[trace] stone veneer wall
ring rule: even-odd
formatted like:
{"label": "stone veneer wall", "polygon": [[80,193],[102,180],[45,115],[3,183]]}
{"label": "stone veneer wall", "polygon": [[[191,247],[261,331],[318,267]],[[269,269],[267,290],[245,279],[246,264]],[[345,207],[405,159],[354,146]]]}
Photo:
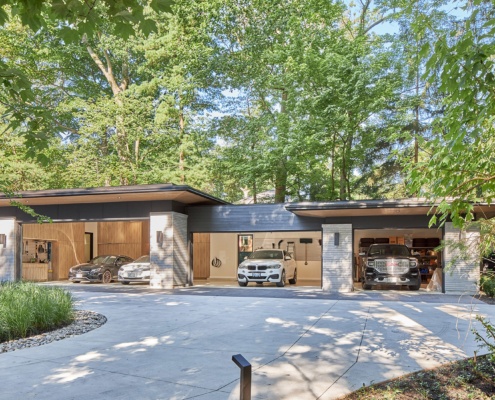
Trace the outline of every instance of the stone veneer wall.
{"label": "stone veneer wall", "polygon": [[189,282],[189,255],[187,243],[187,215],[180,214],[175,212],[166,212],[162,213],[150,213],[150,248],[151,274],[150,287],[157,288],[172,289],[174,285],[187,285]]}
{"label": "stone veneer wall", "polygon": [[4,249],[3,245],[0,245],[0,281],[15,281],[16,279],[15,269],[16,243],[16,223],[15,219],[0,219],[0,234],[6,234],[6,246]]}
{"label": "stone veneer wall", "polygon": [[[322,258],[323,265],[322,278],[322,290],[332,292],[349,292],[353,291],[353,281],[352,272],[353,268],[352,235],[352,224],[323,224]],[[339,232],[339,245],[335,246],[335,234]]]}
{"label": "stone veneer wall", "polygon": [[[458,228],[454,228],[452,222],[445,223],[445,234],[444,238],[447,245],[444,251],[444,281],[445,294],[462,293],[473,294],[477,292],[480,275],[480,264],[478,248],[480,235],[478,231],[471,231],[461,232]],[[453,265],[449,265],[459,254],[457,250],[448,245],[449,242],[460,240],[460,236],[464,236],[471,249],[472,259],[468,260],[456,260]]]}

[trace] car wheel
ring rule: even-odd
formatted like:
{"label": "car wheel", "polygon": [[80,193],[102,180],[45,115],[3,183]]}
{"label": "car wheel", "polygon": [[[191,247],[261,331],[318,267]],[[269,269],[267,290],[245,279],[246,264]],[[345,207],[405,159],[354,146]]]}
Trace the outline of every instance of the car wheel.
{"label": "car wheel", "polygon": [[412,290],[416,291],[420,289],[421,285],[421,283],[419,283],[416,285],[409,286],[409,289]]}
{"label": "car wheel", "polygon": [[278,282],[275,284],[279,287],[283,287],[285,286],[286,276],[285,270],[281,272],[283,273],[282,274],[280,282]]}
{"label": "car wheel", "polygon": [[364,280],[362,283],[362,288],[365,290],[369,290],[371,289],[371,285],[369,285],[365,284]]}
{"label": "car wheel", "polygon": [[80,281],[72,281],[72,283],[80,283]]}
{"label": "car wheel", "polygon": [[124,281],[120,282],[124,285],[127,285],[131,282]]}
{"label": "car wheel", "polygon": [[112,279],[112,275],[110,271],[108,270],[107,270],[103,273],[102,278],[102,283],[111,283]]}
{"label": "car wheel", "polygon": [[239,286],[244,287],[248,286],[247,285],[247,282],[242,282],[238,281]]}
{"label": "car wheel", "polygon": [[289,283],[292,284],[296,284],[297,282],[297,269],[294,270],[294,275],[292,279],[289,279]]}

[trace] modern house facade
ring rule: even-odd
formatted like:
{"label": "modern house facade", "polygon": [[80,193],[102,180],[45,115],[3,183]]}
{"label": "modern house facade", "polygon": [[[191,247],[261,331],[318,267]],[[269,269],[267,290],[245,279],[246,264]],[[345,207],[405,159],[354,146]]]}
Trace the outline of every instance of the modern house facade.
{"label": "modern house facade", "polygon": [[[7,196],[0,197],[0,280],[65,280],[70,266],[87,261],[92,256],[113,253],[126,254],[134,258],[149,253],[152,264],[151,287],[168,289],[193,285],[199,280],[236,280],[236,267],[245,255],[257,248],[283,248],[293,255],[297,263],[299,279],[316,289],[331,292],[349,292],[358,287],[361,276],[360,254],[364,246],[373,241],[405,244],[416,249],[421,260],[425,289],[433,278],[437,279],[436,290],[445,293],[475,293],[480,271],[479,257],[474,253],[471,261],[456,261],[456,251],[448,244],[466,238],[476,244],[479,232],[459,232],[449,221],[442,228],[428,228],[431,205],[419,200],[350,201],[233,205],[187,186],[165,184],[23,192],[14,200],[51,219],[50,223],[39,224],[36,218],[12,203]],[[489,206],[480,207],[479,213],[490,214]],[[434,250],[444,240],[447,245],[442,251]]]}

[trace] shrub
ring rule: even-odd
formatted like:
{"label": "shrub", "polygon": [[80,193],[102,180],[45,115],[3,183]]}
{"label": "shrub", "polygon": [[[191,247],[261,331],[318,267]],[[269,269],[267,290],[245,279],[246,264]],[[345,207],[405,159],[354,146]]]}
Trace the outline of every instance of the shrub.
{"label": "shrub", "polygon": [[67,291],[61,288],[41,286],[34,283],[24,282],[5,282],[0,284],[0,341],[4,341],[21,338],[53,330],[71,323],[74,319],[74,300],[71,294]]}
{"label": "shrub", "polygon": [[495,297],[495,273],[493,272],[488,272],[483,274],[480,278],[480,288],[487,296],[491,297]]}

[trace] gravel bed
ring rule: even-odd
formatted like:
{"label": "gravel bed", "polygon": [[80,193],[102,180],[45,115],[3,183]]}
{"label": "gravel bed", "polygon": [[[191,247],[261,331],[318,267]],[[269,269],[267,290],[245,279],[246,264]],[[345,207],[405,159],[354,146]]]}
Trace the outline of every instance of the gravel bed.
{"label": "gravel bed", "polygon": [[106,323],[107,320],[105,316],[91,311],[77,310],[75,312],[75,320],[69,325],[59,329],[34,336],[0,343],[0,353],[3,353],[46,344],[88,332],[101,326]]}

